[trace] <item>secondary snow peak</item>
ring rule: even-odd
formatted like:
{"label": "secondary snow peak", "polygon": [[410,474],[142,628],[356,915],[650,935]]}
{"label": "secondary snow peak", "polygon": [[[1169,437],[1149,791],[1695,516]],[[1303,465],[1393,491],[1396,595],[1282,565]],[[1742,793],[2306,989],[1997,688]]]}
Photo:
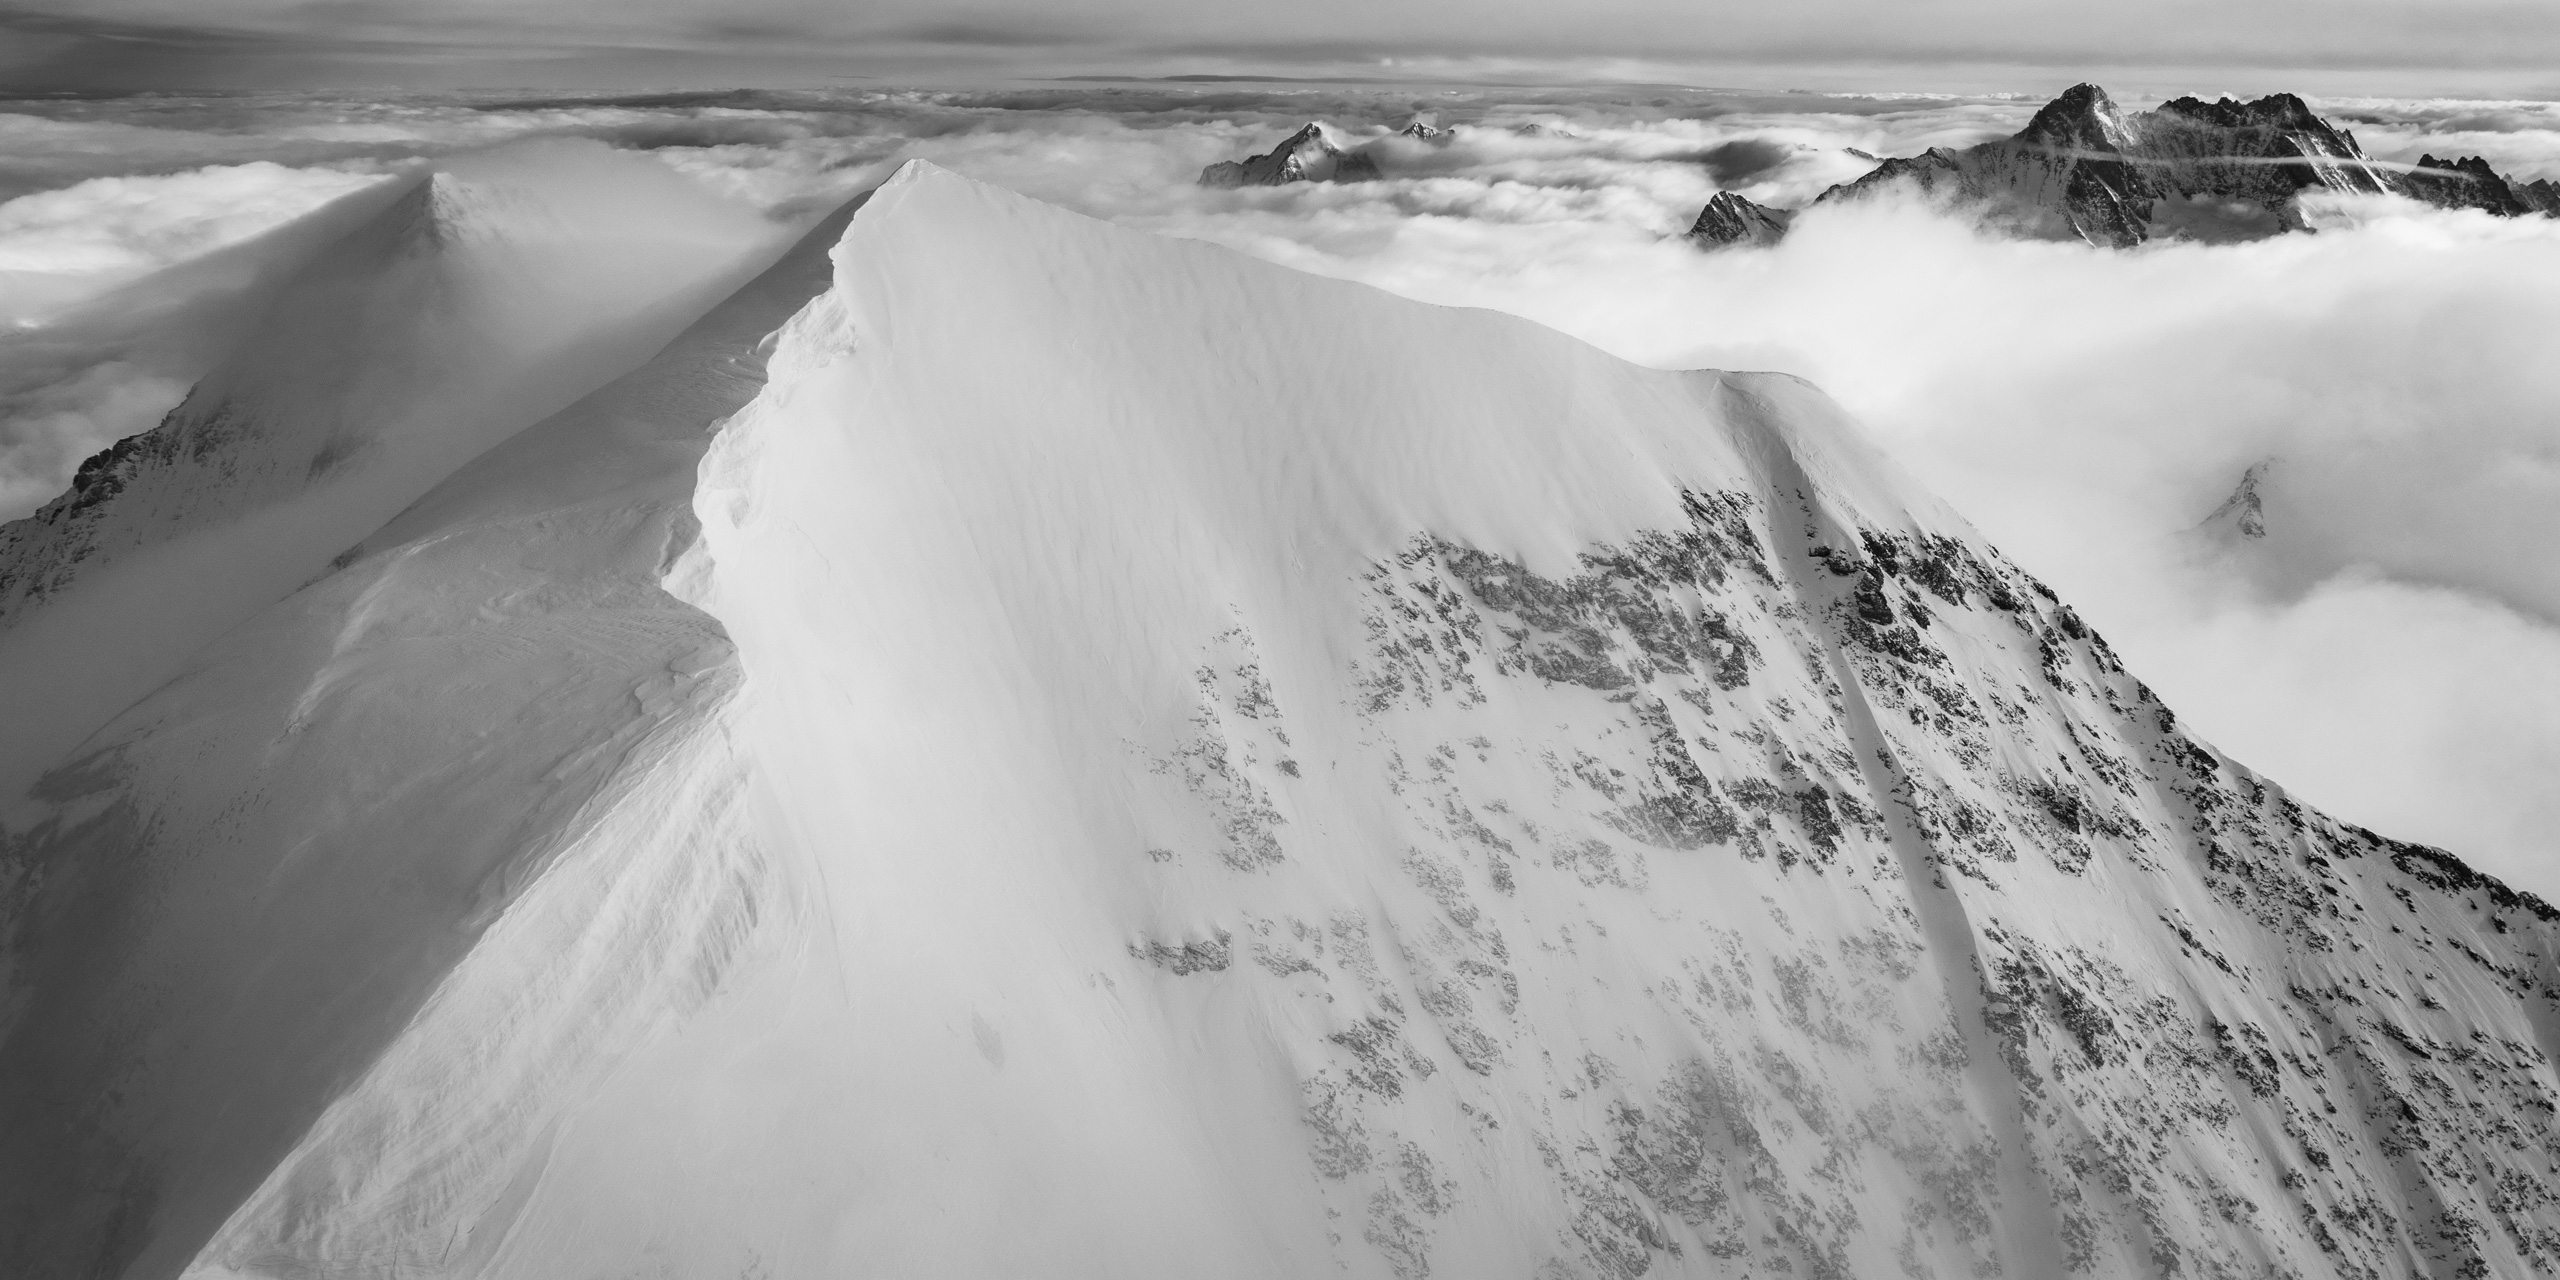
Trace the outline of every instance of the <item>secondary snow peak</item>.
{"label": "secondary snow peak", "polygon": [[[174,675],[193,649],[328,570],[332,560],[474,456],[638,363],[779,248],[774,231],[749,210],[674,206],[680,215],[613,217],[623,161],[548,154],[472,159],[463,172],[421,173],[389,204],[308,263],[275,292],[245,338],[156,428],[112,446],[84,464],[71,490],[27,519],[0,526],[0,719],[16,727],[0,744],[0,795],[15,797],[42,768],[143,693]],[[683,180],[642,170],[638,190]]]}
{"label": "secondary snow peak", "polygon": [[714,426],[762,387],[767,335],[833,282],[829,253],[859,201],[823,220],[793,249],[633,370],[470,461],[340,557],[341,566],[187,655],[182,674],[108,720],[0,829],[0,948],[0,1123],[22,1138],[0,1149],[0,1272],[173,1276],[200,1252],[218,1275],[264,1275],[300,1256],[333,1273],[370,1267],[432,1275],[480,1266],[521,1205],[520,1177],[541,1159],[547,1128],[671,1007],[688,1008],[738,948],[743,916],[783,910],[735,819],[745,784],[716,727],[739,678],[721,627],[663,586],[694,545],[694,472]]}

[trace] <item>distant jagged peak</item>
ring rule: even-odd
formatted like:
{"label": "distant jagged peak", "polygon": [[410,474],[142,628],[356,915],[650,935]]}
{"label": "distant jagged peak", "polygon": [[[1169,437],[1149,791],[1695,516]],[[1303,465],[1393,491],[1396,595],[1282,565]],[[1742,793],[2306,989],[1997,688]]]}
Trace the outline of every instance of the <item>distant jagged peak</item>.
{"label": "distant jagged peak", "polygon": [[2440,158],[2423,152],[2416,165],[2419,170],[2440,170],[2450,174],[2459,174],[2477,179],[2488,179],[2503,180],[2489,164],[2485,157],[2475,155],[2458,159],[2450,157]]}
{"label": "distant jagged peak", "polygon": [[2171,150],[2204,148],[2208,158],[2215,151],[2260,158],[2291,156],[2341,163],[2347,167],[2317,180],[2322,184],[2375,192],[2389,185],[2376,173],[2369,171],[2368,159],[2353,135],[2316,114],[2299,96],[2278,92],[2246,103],[2226,96],[2210,103],[2190,96],[2173,99],[2144,115],[2152,135],[2180,134],[2195,140]]}
{"label": "distant jagged peak", "polygon": [[1686,234],[1688,238],[1704,247],[1761,246],[1773,244],[1783,237],[1792,219],[1792,212],[1769,208],[1731,191],[1718,191],[1710,199]]}
{"label": "distant jagged peak", "polygon": [[1903,183],[1976,209],[2010,233],[2129,249],[2160,236],[2224,242],[2300,230],[2305,224],[2294,202],[2303,192],[2323,189],[2354,195],[2397,194],[2442,209],[2475,208],[2503,217],[2540,212],[2560,217],[2560,183],[2523,184],[2503,177],[2480,156],[2457,160],[2423,157],[2415,167],[2375,164],[2349,132],[2322,118],[2298,95],[2278,92],[2254,99],[2178,97],[2147,111],[2127,113],[2095,83],[2081,83],[2044,105],[2013,137],[1962,149],[1934,148],[1920,156],[1886,159],[1866,175],[1823,192],[1816,202],[1865,196]]}
{"label": "distant jagged peak", "polygon": [[2013,141],[2058,150],[2119,151],[2135,143],[2135,133],[2122,111],[2102,87],[2085,81],[2070,88],[2040,109]]}
{"label": "distant jagged peak", "polygon": [[1217,162],[1202,169],[1198,185],[1216,188],[1281,185],[1303,181],[1363,181],[1380,177],[1376,161],[1363,151],[1348,149],[1336,141],[1328,124],[1312,120],[1269,152],[1238,161]]}
{"label": "distant jagged peak", "polygon": [[2476,208],[2500,216],[2520,216],[2536,212],[2553,212],[2553,205],[2537,201],[2529,186],[2512,183],[2492,167],[2484,157],[2440,158],[2423,153],[2412,170],[2399,175],[2399,184],[2405,193],[2439,208]]}
{"label": "distant jagged peak", "polygon": [[2279,460],[2269,456],[2247,467],[2227,498],[2195,528],[2198,533],[2232,535],[2251,540],[2263,539],[2267,534],[2263,492],[2269,475]]}
{"label": "distant jagged peak", "polygon": [[1429,143],[1446,142],[1452,135],[1451,130],[1440,126],[1435,113],[1419,113],[1397,132],[1399,136]]}
{"label": "distant jagged peak", "polygon": [[2328,130],[2332,128],[2326,120],[2314,113],[2303,99],[2292,93],[2279,92],[2245,102],[2226,96],[2210,102],[2191,96],[2182,96],[2165,102],[2155,110],[2230,129],[2269,128],[2290,131]]}

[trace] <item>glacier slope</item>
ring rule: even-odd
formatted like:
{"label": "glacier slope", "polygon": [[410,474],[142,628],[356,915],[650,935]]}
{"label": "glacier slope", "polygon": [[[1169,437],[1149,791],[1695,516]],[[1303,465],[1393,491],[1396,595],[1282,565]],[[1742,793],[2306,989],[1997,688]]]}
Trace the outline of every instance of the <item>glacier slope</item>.
{"label": "glacier slope", "polygon": [[[717,325],[716,359],[681,341],[631,380],[468,466],[326,577],[223,641],[44,783],[50,819],[9,838],[0,1079],[13,1126],[69,1116],[84,1177],[29,1199],[31,1160],[0,1168],[8,1262],[128,1276],[195,1276],[1049,1275],[2478,1275],[2560,1267],[2550,910],[2442,856],[2330,822],[2191,737],[2062,605],[1881,460],[1817,391],[1783,376],[1643,371],[1514,318],[1426,305],[1100,224],[913,164],[855,214],[822,281],[806,247]],[[256,1145],[225,1142],[247,1100],[265,1105]],[[745,337],[828,284],[766,344]]]}

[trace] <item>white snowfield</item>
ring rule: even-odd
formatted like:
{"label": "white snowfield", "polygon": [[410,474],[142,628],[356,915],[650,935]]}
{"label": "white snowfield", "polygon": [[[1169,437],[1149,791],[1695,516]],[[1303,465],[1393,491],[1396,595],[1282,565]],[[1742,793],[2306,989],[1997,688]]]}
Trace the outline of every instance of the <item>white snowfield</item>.
{"label": "white snowfield", "polygon": [[[830,222],[635,371],[501,440],[391,415],[402,508],[340,507],[282,600],[184,607],[140,687],[92,673],[77,592],[9,599],[4,643],[53,623],[68,637],[0,667],[7,698],[92,723],[42,726],[0,853],[0,1274],[55,1277],[1272,1277],[2473,1276],[2560,1267],[2552,911],[2437,854],[2332,823],[2191,738],[2079,621],[1880,459],[1817,390],[1777,375],[1648,372],[1518,319],[1435,307],[1088,220],[918,163]],[[95,506],[178,563],[269,547],[243,533],[329,483],[314,467],[197,514],[148,469]],[[160,593],[137,587],[112,616],[147,629]],[[227,449],[281,451],[252,414]]]}

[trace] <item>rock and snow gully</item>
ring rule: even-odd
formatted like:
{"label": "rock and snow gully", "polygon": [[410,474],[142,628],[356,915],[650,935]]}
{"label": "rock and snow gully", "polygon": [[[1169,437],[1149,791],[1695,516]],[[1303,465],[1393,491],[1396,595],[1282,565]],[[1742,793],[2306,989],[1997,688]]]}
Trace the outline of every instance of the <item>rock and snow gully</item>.
{"label": "rock and snow gully", "polygon": [[1059,1276],[2483,1276],[2560,1268],[2554,913],[2444,855],[2333,822],[2193,737],[2070,611],[1880,458],[1818,390],[1781,375],[1649,372],[1512,317],[1436,307],[1098,223],[914,163],[639,365],[562,409],[533,397],[473,455],[385,438],[321,467],[248,413],[224,436],[143,437],[80,496],[118,555],[31,560],[62,535],[13,528],[0,573],[47,584],[0,601],[0,646],[56,617],[148,627],[149,574],[244,546],[238,529],[354,474],[369,498],[321,503],[296,577],[240,576],[148,687],[51,697],[45,668],[0,665],[0,695],[56,718],[0,820],[0,1273],[58,1277]]}

